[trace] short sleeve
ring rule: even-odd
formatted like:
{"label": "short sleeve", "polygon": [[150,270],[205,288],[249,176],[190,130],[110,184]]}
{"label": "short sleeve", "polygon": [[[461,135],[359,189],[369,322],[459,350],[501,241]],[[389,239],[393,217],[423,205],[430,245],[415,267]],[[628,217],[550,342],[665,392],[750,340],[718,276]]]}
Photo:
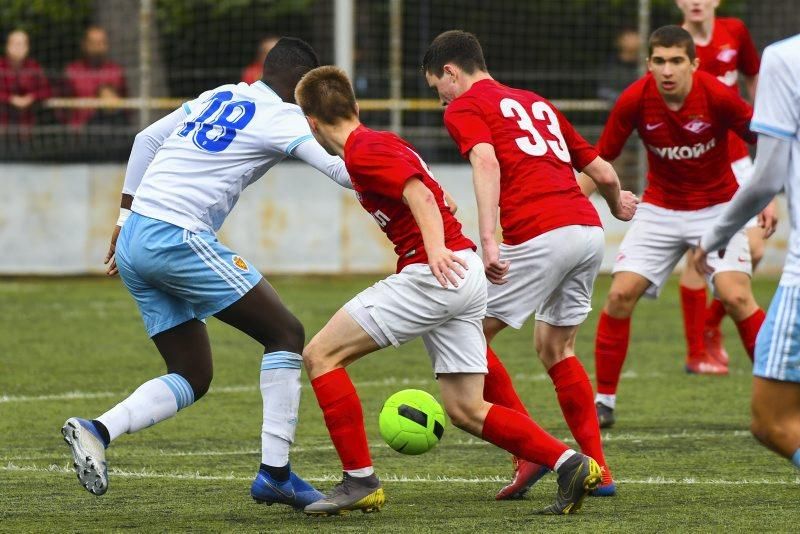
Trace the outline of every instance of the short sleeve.
{"label": "short sleeve", "polygon": [[642,91],[637,89],[640,85],[636,84],[627,88],[621,95],[612,109],[597,145],[597,151],[602,158],[608,161],[613,161],[619,156],[636,124],[640,100],[643,96]]}
{"label": "short sleeve", "polygon": [[364,191],[373,193],[396,200],[402,200],[405,186],[408,180],[415,177],[422,177],[424,172],[419,166],[414,164],[402,151],[408,150],[405,146],[399,145],[395,147],[386,144],[370,143],[360,143],[353,147],[353,151],[346,157],[348,170],[351,176],[358,177],[359,188]]}
{"label": "short sleeve", "polygon": [[738,37],[739,43],[739,49],[738,53],[739,61],[738,69],[747,76],[754,76],[759,73],[760,63],[760,59],[756,48],[749,31],[743,22],[737,19],[735,22],[735,31]]}
{"label": "short sleeve", "polygon": [[455,100],[448,105],[444,114],[444,123],[450,135],[456,143],[462,157],[467,158],[472,148],[478,144],[483,143],[494,144],[490,129],[477,105],[466,98]]}
{"label": "short sleeve", "polygon": [[299,107],[293,106],[277,113],[273,121],[270,125],[268,138],[266,140],[268,149],[278,150],[284,153],[288,156],[301,144],[314,138],[311,131],[306,118]]}
{"label": "short sleeve", "polygon": [[553,107],[558,117],[560,129],[567,145],[567,148],[570,154],[573,167],[580,171],[599,156],[598,151],[582,136],[577,131],[569,121],[560,111]]}
{"label": "short sleeve", "polygon": [[751,125],[751,129],[756,132],[784,139],[790,139],[796,136],[800,125],[800,96],[796,85],[797,81],[792,79],[791,70],[771,46],[765,50],[755,103],[755,109]]}

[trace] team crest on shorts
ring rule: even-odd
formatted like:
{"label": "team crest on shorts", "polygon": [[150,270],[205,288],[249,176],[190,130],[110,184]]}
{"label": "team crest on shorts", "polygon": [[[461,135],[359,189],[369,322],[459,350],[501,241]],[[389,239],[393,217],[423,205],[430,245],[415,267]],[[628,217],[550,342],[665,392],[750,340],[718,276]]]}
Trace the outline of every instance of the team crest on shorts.
{"label": "team crest on shorts", "polygon": [[250,269],[247,263],[244,259],[237,255],[233,255],[235,256],[232,256],[232,261],[233,265],[237,267],[239,269],[246,272]]}

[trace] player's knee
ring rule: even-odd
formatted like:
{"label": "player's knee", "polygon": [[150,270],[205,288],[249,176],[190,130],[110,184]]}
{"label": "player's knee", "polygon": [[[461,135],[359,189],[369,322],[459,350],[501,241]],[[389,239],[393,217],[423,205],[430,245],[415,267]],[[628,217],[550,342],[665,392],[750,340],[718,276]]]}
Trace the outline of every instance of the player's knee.
{"label": "player's knee", "polygon": [[329,352],[319,343],[313,340],[302,350],[303,363],[310,377],[314,377],[324,373],[336,366],[336,363]]}
{"label": "player's knee", "polygon": [[480,435],[482,424],[482,417],[479,408],[471,403],[467,403],[459,401],[453,401],[451,402],[445,402],[445,409],[453,425],[458,428],[474,435]]}
{"label": "player's knee", "polygon": [[208,391],[213,378],[213,371],[210,367],[206,369],[193,369],[190,371],[182,371],[178,372],[189,384],[193,392],[195,402],[204,396]]}
{"label": "player's knee", "polygon": [[772,419],[766,419],[754,414],[751,421],[750,430],[755,439],[767,446],[772,446],[783,441],[783,437],[786,433],[785,426]]}
{"label": "player's knee", "polygon": [[751,294],[745,288],[737,288],[727,291],[726,291],[719,295],[719,298],[728,313],[734,316],[739,312],[743,311],[750,306],[753,299]]}
{"label": "player's knee", "polygon": [[763,258],[765,250],[763,245],[759,245],[755,246],[751,246],[751,261],[754,269],[760,262]]}
{"label": "player's knee", "polygon": [[305,331],[303,325],[296,317],[292,317],[286,326],[284,332],[286,338],[285,343],[289,351],[297,353],[301,353],[305,340]]}
{"label": "player's knee", "polygon": [[616,317],[625,316],[629,316],[632,312],[637,300],[637,296],[631,291],[624,289],[612,288],[608,295],[606,306],[607,310],[611,315]]}

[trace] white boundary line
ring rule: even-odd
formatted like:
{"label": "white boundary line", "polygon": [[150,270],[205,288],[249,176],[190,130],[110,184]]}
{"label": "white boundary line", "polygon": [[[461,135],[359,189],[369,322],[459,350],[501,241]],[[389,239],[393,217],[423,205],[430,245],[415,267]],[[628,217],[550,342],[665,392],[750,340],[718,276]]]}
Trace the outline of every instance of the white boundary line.
{"label": "white boundary line", "polygon": [[[664,434],[633,433],[607,434],[603,436],[604,443],[613,442],[622,442],[637,443],[647,441],[655,441],[685,439],[736,438],[750,438],[750,432],[742,430],[733,431],[687,432]],[[256,456],[261,454],[261,449],[236,449],[222,450],[218,449],[181,451],[160,449],[156,452],[149,450],[144,451],[128,452],[123,449],[114,457],[121,459],[148,457],[210,457],[233,456]],[[17,455],[0,457],[0,462],[50,460],[61,456],[61,451],[54,451],[49,453],[37,453],[26,455]],[[494,446],[484,441],[473,438],[449,439],[443,442],[439,447],[490,447]],[[329,443],[324,445],[294,446],[290,449],[292,453],[331,451],[335,448]],[[388,445],[381,443],[375,443],[369,446],[373,450],[388,449]],[[565,437],[564,442],[574,443],[574,439]]]}
{"label": "white boundary line", "polygon": [[[650,477],[642,479],[620,479],[616,481],[621,484],[644,485],[768,485],[787,486],[800,484],[800,476],[793,480],[759,479],[742,479],[738,480],[683,478]],[[252,477],[237,476],[232,473],[227,475],[204,475],[197,472],[177,472],[163,473],[146,470],[134,471],[111,469],[109,473],[112,477],[133,478],[183,480],[252,482]],[[417,476],[411,476],[392,474],[384,474],[380,477],[383,482],[400,483],[461,483],[474,484],[507,482],[507,478],[497,476],[483,477]],[[67,466],[50,465],[46,467],[33,465],[21,466],[11,463],[0,468],[3,472],[18,473],[74,473],[73,469]],[[341,480],[341,475],[325,475],[314,477],[307,477],[306,480],[312,482],[337,482]]]}
{"label": "white boundary line", "polygon": [[[105,391],[89,392],[76,390],[75,391],[51,394],[35,395],[0,395],[0,404],[11,403],[71,400],[83,400],[105,398],[124,398],[133,391],[121,391],[117,392]],[[415,377],[398,379],[390,378],[379,380],[355,382],[355,387],[360,388],[399,386],[435,386],[434,377],[426,378]],[[251,385],[240,385],[216,387],[210,388],[208,395],[227,394],[250,393],[258,392],[258,387],[255,383]],[[549,381],[550,377],[545,373],[538,374],[514,374],[514,380],[521,382],[532,382]],[[631,371],[622,373],[622,379],[631,380],[646,378],[660,378],[666,376],[662,373],[651,373],[641,374]],[[309,388],[308,384],[304,384],[303,388]]]}

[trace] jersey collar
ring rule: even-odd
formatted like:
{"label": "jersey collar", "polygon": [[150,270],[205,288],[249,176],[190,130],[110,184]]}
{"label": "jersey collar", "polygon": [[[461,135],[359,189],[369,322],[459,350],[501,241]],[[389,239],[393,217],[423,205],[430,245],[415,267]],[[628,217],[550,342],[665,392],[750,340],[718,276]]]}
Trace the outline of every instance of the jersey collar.
{"label": "jersey collar", "polygon": [[277,100],[282,102],[282,100],[278,94],[275,91],[262,81],[258,80],[251,85],[266,93],[274,96]]}

